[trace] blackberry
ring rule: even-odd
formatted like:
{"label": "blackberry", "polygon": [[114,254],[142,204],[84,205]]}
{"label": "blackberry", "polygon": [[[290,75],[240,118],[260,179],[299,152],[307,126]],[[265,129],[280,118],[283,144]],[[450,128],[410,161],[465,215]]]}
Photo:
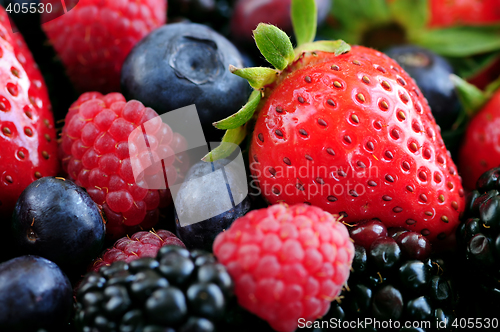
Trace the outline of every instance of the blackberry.
{"label": "blackberry", "polygon": [[175,246],[165,246],[160,249],[156,258],[141,258],[128,263],[121,261],[103,267],[97,272],[87,273],[76,292],[77,304],[77,311],[75,319],[80,331],[88,332],[137,331],[187,332],[194,331],[210,332],[215,330],[215,324],[223,318],[232,296],[233,282],[223,265],[217,263],[213,255],[199,250],[191,251]]}
{"label": "blackberry", "polygon": [[[500,299],[500,242],[500,166],[483,173],[476,183],[476,189],[468,194],[465,210],[462,217],[462,222],[457,230],[457,240],[461,261],[466,263],[460,274],[460,289],[462,296],[476,304],[464,314],[480,317],[496,317],[500,309],[500,305],[496,304]],[[488,301],[488,305],[482,300],[485,296],[492,297],[498,301]]]}
{"label": "blackberry", "polygon": [[388,230],[380,220],[369,220],[358,223],[348,231],[355,244],[355,255],[352,265],[352,269],[347,285],[338,298],[333,302],[329,312],[321,321],[316,321],[316,328],[325,328],[328,322],[336,321],[337,327],[345,327],[342,322],[349,323],[358,319],[372,318],[374,325],[365,327],[372,331],[385,330],[387,321],[392,320],[392,327],[404,332],[405,322],[428,321],[431,326],[423,331],[433,330],[438,327],[442,330],[450,330],[454,315],[453,311],[457,301],[454,291],[454,286],[446,273],[445,260],[431,255],[431,244],[422,234],[397,228]]}

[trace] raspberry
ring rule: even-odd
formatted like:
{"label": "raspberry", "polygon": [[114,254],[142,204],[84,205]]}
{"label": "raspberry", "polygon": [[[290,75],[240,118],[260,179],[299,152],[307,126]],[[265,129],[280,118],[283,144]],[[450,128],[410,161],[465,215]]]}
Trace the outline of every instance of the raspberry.
{"label": "raspberry", "polygon": [[294,331],[297,327],[299,319],[314,320],[322,316],[328,311],[330,304],[340,292],[343,284],[347,281],[354,253],[354,248],[346,228],[331,215],[317,207],[301,204],[289,207],[279,204],[265,209],[255,210],[236,220],[228,230],[218,235],[213,246],[215,256],[227,269],[235,284],[235,293],[241,306],[265,320],[277,331]]}
{"label": "raspberry", "polygon": [[66,7],[73,8],[60,17],[49,21],[50,13],[43,13],[42,22],[46,22],[42,27],[66,68],[68,74],[76,88],[82,92],[89,91],[111,92],[120,90],[120,75],[122,66],[127,56],[135,44],[151,31],[166,23],[167,2],[163,0],[79,0],[78,4],[74,6],[75,0],[66,1]]}
{"label": "raspberry", "polygon": [[[173,181],[177,173],[176,167],[179,162],[172,158],[173,153],[186,145],[185,139],[164,123],[155,111],[134,100],[127,102],[120,93],[111,93],[104,96],[97,92],[83,94],[69,109],[62,132],[60,151],[63,169],[76,184],[85,188],[96,204],[101,207],[107,219],[106,232],[107,239],[117,239],[125,234],[153,227],[158,221],[160,208],[166,207],[171,201],[170,193],[165,189],[147,189],[152,182],[164,181],[163,170],[169,175],[168,179]],[[148,122],[148,133],[143,140],[150,143],[148,150],[152,152],[143,151],[133,144],[129,144],[129,135],[135,143],[133,136],[137,138],[144,134],[140,131],[133,131],[138,127],[144,128],[144,122]],[[142,177],[135,178],[133,172],[130,147],[143,168]],[[150,155],[166,157],[157,159],[149,168],[146,163],[150,163]],[[183,164],[189,163],[184,160]]]}
{"label": "raspberry", "polygon": [[134,260],[144,257],[156,257],[157,254],[160,248],[167,245],[176,245],[185,249],[185,245],[171,232],[164,230],[159,230],[157,231],[141,231],[134,234],[130,237],[124,237],[116,241],[113,247],[106,250],[102,257],[95,261],[91,268],[88,270],[98,272],[102,266],[108,266],[117,261],[125,261],[127,264]]}

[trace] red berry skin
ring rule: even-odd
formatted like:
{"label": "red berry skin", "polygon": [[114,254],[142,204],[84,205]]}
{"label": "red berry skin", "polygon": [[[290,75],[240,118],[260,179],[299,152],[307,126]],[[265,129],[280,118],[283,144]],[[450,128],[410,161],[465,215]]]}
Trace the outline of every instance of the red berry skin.
{"label": "red berry skin", "polygon": [[370,219],[381,219],[387,228],[400,226],[410,230],[420,232],[434,242],[452,237],[459,222],[459,215],[464,207],[464,195],[460,178],[441,138],[440,133],[425,99],[414,82],[398,64],[380,52],[360,46],[354,46],[351,51],[336,57],[318,52],[317,56],[305,56],[292,66],[287,76],[281,79],[276,86],[270,88],[257,119],[251,143],[249,156],[251,172],[264,197],[272,204],[283,201],[288,204],[309,203],[331,213],[344,215],[344,220],[349,223]]}
{"label": "red berry skin", "polygon": [[354,246],[344,225],[336,220],[333,216],[316,207],[300,204],[288,207],[284,204],[278,204],[264,209],[254,210],[234,222],[228,230],[218,235],[214,242],[213,251],[219,262],[226,267],[235,284],[235,293],[241,306],[265,320],[277,331],[287,332],[296,330],[300,318],[310,321],[323,316],[328,311],[330,304],[340,292],[343,284],[347,281],[354,253]]}
{"label": "red berry skin", "polygon": [[135,44],[151,31],[166,23],[167,0],[80,0],[76,6],[65,14],[42,25],[46,35],[61,59],[72,82],[80,92],[97,91],[104,93],[120,91],[120,79],[121,69],[125,59]]}
{"label": "red berry skin", "polygon": [[112,248],[107,249],[100,259],[96,260],[89,269],[89,272],[92,271],[98,272],[101,267],[110,265],[114,262],[119,261],[125,261],[127,264],[134,260],[145,257],[156,257],[158,250],[162,247],[168,245],[176,245],[185,248],[185,245],[171,232],[164,230],[159,230],[157,231],[141,231],[136,233],[129,237],[124,237],[116,241]]}
{"label": "red berry skin", "polygon": [[21,193],[30,183],[43,176],[55,176],[59,168],[59,162],[57,156],[57,139],[52,111],[45,82],[31,54],[20,33],[13,33],[7,14],[0,5],[0,84],[1,88],[0,95],[0,214],[1,218],[10,218],[16,202]]}
{"label": "red berry skin", "polygon": [[[107,219],[106,234],[107,239],[115,239],[140,229],[149,229],[157,223],[159,218],[159,209],[168,206],[171,202],[171,196],[167,193],[168,183],[161,189],[148,189],[163,179],[163,166],[167,174],[177,174],[175,157],[160,154],[175,151],[183,139],[161,120],[157,113],[136,100],[126,102],[124,96],[118,93],[111,93],[104,96],[97,92],[83,93],[69,109],[62,132],[60,150],[63,169],[75,183],[85,188],[95,203],[101,207]],[[128,137],[143,137],[142,131],[134,130],[140,127],[148,121],[148,130],[147,141],[151,152],[160,158],[143,172],[141,177],[136,179],[133,172],[132,164],[136,155],[147,159],[136,158],[137,162],[150,162],[150,153],[141,154],[143,149],[134,144],[135,140]]]}
{"label": "red berry skin", "polygon": [[373,242],[377,239],[383,237],[387,237],[388,234],[387,229],[383,223],[378,220],[366,220],[358,223],[349,228],[349,232],[350,236],[356,244],[361,246],[368,250]]}
{"label": "red berry skin", "polygon": [[463,142],[459,152],[459,168],[463,181],[464,187],[468,190],[474,190],[478,179],[483,173],[492,168],[500,166],[500,89],[492,97],[488,102],[475,116],[470,122],[463,139]]}
{"label": "red berry skin", "polygon": [[500,22],[500,0],[483,0],[479,1],[475,0],[429,0],[430,18],[429,27],[436,28],[442,28],[454,26],[461,26],[465,25],[469,26],[473,26],[493,24]]}

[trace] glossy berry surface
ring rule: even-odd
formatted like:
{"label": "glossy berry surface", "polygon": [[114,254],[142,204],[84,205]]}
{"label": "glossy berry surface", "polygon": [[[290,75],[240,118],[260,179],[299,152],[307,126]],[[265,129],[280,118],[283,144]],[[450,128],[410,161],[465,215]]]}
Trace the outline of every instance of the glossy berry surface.
{"label": "glossy berry surface", "polygon": [[458,165],[463,178],[463,184],[466,189],[471,190],[475,188],[476,182],[482,174],[495,167],[500,166],[500,152],[498,144],[499,140],[498,127],[500,124],[500,89],[492,97],[479,111],[472,119],[467,128],[460,148]]}
{"label": "glossy berry surface", "polygon": [[46,12],[42,15],[42,19],[47,23],[42,26],[44,30],[66,68],[67,73],[75,86],[80,92],[99,91],[103,93],[118,92],[120,88],[120,76],[121,68],[126,57],[135,44],[151,31],[165,23],[167,2],[163,0],[118,1],[112,0],[79,0],[78,5],[60,17],[49,21],[50,13]]}
{"label": "glossy berry surface", "polygon": [[[227,39],[207,26],[191,23],[177,23],[164,26],[151,33],[135,46],[127,58],[123,67],[121,79],[123,93],[129,99],[136,99],[148,106],[153,108],[160,114],[175,110],[195,103],[207,141],[220,141],[224,131],[215,129],[212,123],[230,115],[242,107],[245,103],[248,96],[248,83],[243,79],[227,71],[230,64],[241,68],[243,63],[240,53]],[[164,45],[169,45],[165,50]]]}
{"label": "glossy berry surface", "polygon": [[[173,182],[177,175],[174,151],[183,145],[184,139],[172,130],[167,124],[162,122],[157,113],[152,109],[135,100],[127,102],[121,94],[113,93],[104,96],[95,92],[82,94],[68,112],[62,132],[62,139],[60,150],[63,168],[77,185],[84,187],[92,198],[102,209],[107,219],[106,232],[108,239],[117,239],[129,232],[138,231],[140,227],[147,230],[158,222],[159,208],[168,206],[172,200],[167,192],[163,168]],[[146,123],[148,129],[146,137],[141,141],[144,136],[142,130],[135,130]],[[150,153],[154,153],[155,163],[150,163]],[[132,163],[137,166],[135,176]],[[148,146],[144,143],[147,137]]]}
{"label": "glossy berry surface", "polygon": [[9,220],[17,200],[21,193],[29,184],[43,176],[55,176],[59,169],[59,162],[57,156],[57,139],[51,105],[44,80],[33,58],[20,33],[13,33],[5,10],[0,6],[0,163],[0,215],[2,220]]}
{"label": "glossy berry surface", "polygon": [[387,237],[387,229],[385,225],[379,220],[373,219],[359,222],[354,225],[349,230],[350,237],[354,240],[356,244],[362,246],[366,249],[370,248],[372,243],[379,238],[383,237]]}
{"label": "glossy berry surface", "polygon": [[122,261],[129,263],[137,259],[145,257],[155,257],[161,247],[169,245],[176,245],[185,249],[185,245],[171,232],[163,230],[152,231],[141,231],[120,239],[115,242],[112,248],[107,249],[104,254],[93,263],[90,269],[90,271],[98,272],[102,266],[108,266],[117,261]]}
{"label": "glossy berry surface", "polygon": [[449,62],[444,58],[424,48],[413,45],[396,46],[384,51],[387,55],[397,61],[400,66],[413,78],[428,102],[433,115],[438,125],[444,130],[449,129],[456,120],[460,111],[461,107],[454,85],[449,76],[454,73],[453,69]]}
{"label": "glossy berry surface", "polygon": [[421,233],[433,242],[442,242],[445,247],[445,239],[452,240],[464,205],[464,195],[460,177],[442,139],[426,100],[414,82],[397,63],[384,54],[362,46],[353,46],[349,52],[336,56],[330,53],[307,54],[288,67],[284,72],[286,76],[268,91],[254,128],[249,154],[251,172],[258,182],[263,196],[272,204],[283,201],[288,204],[309,203],[331,213],[343,215],[346,222],[377,218],[383,221],[387,227],[401,227]]}
{"label": "glossy berry surface", "polygon": [[19,253],[37,255],[44,257],[56,263],[65,270],[77,269],[87,264],[99,254],[103,247],[106,229],[104,219],[98,207],[84,189],[76,185],[73,181],[61,178],[44,177],[29,185],[22,193],[15,207],[10,228],[9,237],[13,242],[15,250]]}
{"label": "glossy berry surface", "polygon": [[15,258],[0,264],[0,330],[5,331],[35,331],[43,328],[47,329],[54,328],[54,330],[63,329],[69,320],[72,309],[73,293],[69,280],[56,264],[44,258],[29,255]]}
{"label": "glossy berry surface", "polygon": [[[229,228],[234,221],[249,211],[251,207],[250,197],[246,195],[246,182],[241,189],[241,179],[246,179],[245,169],[240,169],[239,165],[227,159],[223,159],[210,163],[200,161],[191,168],[184,179],[183,184],[177,193],[175,201],[176,213],[176,232],[189,249],[202,249],[211,252],[213,242],[218,234]],[[225,200],[230,193],[232,208],[208,219],[203,217],[206,212],[212,210],[214,206],[225,205]],[[218,184],[218,178],[208,176],[222,169],[228,182],[223,185]],[[199,220],[199,222],[187,225],[183,220]],[[193,205],[194,200],[199,203]]]}
{"label": "glossy berry surface", "polygon": [[165,246],[160,249],[156,258],[141,258],[128,263],[121,261],[103,267],[97,272],[91,272],[86,275],[77,290],[77,310],[76,319],[84,331],[95,329],[113,332],[126,330],[135,331],[200,331],[213,332],[219,321],[224,317],[228,303],[232,295],[233,283],[226,269],[216,261],[213,255],[199,251],[191,251],[175,246]]}
{"label": "glossy berry surface", "polygon": [[353,245],[349,238],[346,228],[332,216],[316,207],[300,204],[289,207],[279,203],[266,209],[254,210],[234,222],[229,229],[217,236],[213,248],[215,256],[228,270],[235,283],[235,292],[240,306],[266,320],[275,331],[294,331],[297,327],[299,318],[314,320],[324,315],[348,278],[354,251]]}
{"label": "glossy berry surface", "polygon": [[[473,296],[473,300],[478,298],[482,294],[497,294],[499,290],[496,280],[500,274],[498,267],[498,263],[500,259],[500,187],[498,180],[500,172],[500,168],[493,168],[483,174],[477,182],[476,189],[468,194],[467,204],[467,208],[464,214],[462,222],[457,232],[457,237],[459,240],[459,252],[465,260],[467,273],[463,279],[468,280],[472,279],[477,281],[470,290]],[[480,290],[480,293],[474,293]]]}

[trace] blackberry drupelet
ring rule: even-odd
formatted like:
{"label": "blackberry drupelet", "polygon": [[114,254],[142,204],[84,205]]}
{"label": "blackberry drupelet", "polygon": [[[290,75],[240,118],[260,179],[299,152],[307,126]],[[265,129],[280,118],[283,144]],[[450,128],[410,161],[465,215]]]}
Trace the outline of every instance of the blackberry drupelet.
{"label": "blackberry drupelet", "polygon": [[91,332],[134,331],[191,332],[207,332],[214,331],[216,322],[223,318],[228,302],[232,299],[233,283],[224,266],[218,263],[213,255],[199,250],[190,251],[176,246],[165,246],[160,249],[156,258],[141,258],[128,263],[121,261],[103,267],[97,272],[88,273],[77,290],[77,313],[75,318],[80,331]]}
{"label": "blackberry drupelet", "polygon": [[[398,228],[386,229],[383,223],[376,219],[359,222],[348,230],[355,244],[355,254],[349,279],[347,285],[337,300],[332,302],[331,309],[322,321],[316,322],[316,327],[320,327],[332,318],[348,321],[360,319],[371,318],[380,322],[392,320],[394,328],[398,326],[393,322],[400,321],[400,331],[404,331],[404,321],[429,321],[433,326],[423,331],[434,330],[436,322],[440,322],[441,331],[450,329],[454,315],[453,311],[457,300],[452,289],[452,283],[446,273],[444,259],[431,257],[432,247],[426,237],[419,233]],[[366,326],[370,331],[383,330],[379,326]],[[343,326],[341,321],[338,327]],[[447,324],[443,322],[446,318]]]}
{"label": "blackberry drupelet", "polygon": [[[460,274],[460,290],[463,297],[476,304],[470,308],[464,314],[480,317],[497,317],[500,306],[498,302],[500,298],[500,245],[500,166],[483,173],[476,183],[476,189],[468,194],[466,206],[461,223],[457,230],[457,240],[460,256],[465,265]],[[493,301],[484,301],[485,296]]]}

